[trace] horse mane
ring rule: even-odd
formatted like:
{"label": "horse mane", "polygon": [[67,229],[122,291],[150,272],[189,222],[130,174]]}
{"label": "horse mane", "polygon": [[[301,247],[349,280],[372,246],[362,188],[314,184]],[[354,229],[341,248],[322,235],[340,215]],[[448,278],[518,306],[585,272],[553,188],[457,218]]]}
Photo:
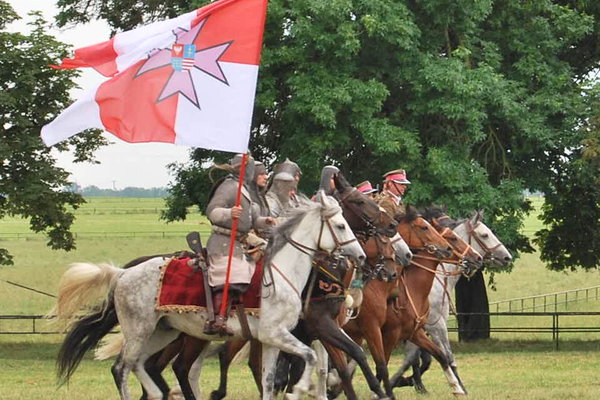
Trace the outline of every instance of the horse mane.
{"label": "horse mane", "polygon": [[458,221],[450,217],[448,217],[446,208],[445,206],[436,205],[432,205],[424,208],[421,212],[424,218],[430,222],[432,219],[437,218],[444,216],[449,218],[443,220],[442,225],[454,229],[464,221]]}
{"label": "horse mane", "polygon": [[344,192],[347,190],[353,188],[341,172],[338,173],[334,175],[334,180],[336,188],[340,193]]}
{"label": "horse mane", "polygon": [[303,195],[298,197],[299,203],[299,207],[288,210],[285,216],[285,221],[279,224],[272,229],[271,236],[268,247],[266,249],[265,264],[269,263],[272,256],[281,250],[288,242],[286,238],[289,238],[291,234],[299,223],[308,213],[315,212],[322,213],[326,217],[341,211],[337,202],[332,202],[331,206],[324,206],[319,202],[313,202]]}
{"label": "horse mane", "polygon": [[407,222],[411,222],[415,220],[417,218],[422,216],[417,208],[411,205],[407,205],[404,214],[400,214],[395,217],[395,219],[399,222],[405,221]]}

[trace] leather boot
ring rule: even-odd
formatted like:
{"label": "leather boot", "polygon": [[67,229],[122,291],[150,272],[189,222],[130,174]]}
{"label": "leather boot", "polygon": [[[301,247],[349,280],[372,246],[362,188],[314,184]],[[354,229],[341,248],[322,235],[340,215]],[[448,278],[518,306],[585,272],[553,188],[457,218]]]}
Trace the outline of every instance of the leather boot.
{"label": "leather boot", "polygon": [[[223,298],[223,291],[219,291],[214,294],[213,299],[213,307],[214,311],[215,319],[214,321],[207,321],[203,332],[208,335],[217,334],[221,336],[232,336],[233,332],[226,326],[227,316],[222,317],[220,314],[220,311]],[[228,296],[228,304],[226,308],[226,316],[229,311],[229,306],[231,302],[231,298],[232,297]]]}

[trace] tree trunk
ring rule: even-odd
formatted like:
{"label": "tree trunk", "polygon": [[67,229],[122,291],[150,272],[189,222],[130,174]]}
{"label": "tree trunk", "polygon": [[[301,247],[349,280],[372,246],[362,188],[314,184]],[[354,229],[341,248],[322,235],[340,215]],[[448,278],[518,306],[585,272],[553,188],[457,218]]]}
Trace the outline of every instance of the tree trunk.
{"label": "tree trunk", "polygon": [[472,278],[468,279],[462,277],[458,282],[456,286],[456,309],[459,314],[457,320],[458,320],[459,340],[465,342],[481,339],[488,339],[490,336],[490,320],[489,315],[459,315],[462,313],[489,313],[489,306],[485,283],[482,271],[480,269]]}

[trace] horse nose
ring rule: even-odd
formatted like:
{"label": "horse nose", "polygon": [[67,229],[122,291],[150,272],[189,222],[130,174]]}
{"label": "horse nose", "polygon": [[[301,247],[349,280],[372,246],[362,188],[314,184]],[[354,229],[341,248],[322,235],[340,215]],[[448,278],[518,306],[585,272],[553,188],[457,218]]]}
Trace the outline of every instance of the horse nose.
{"label": "horse nose", "polygon": [[407,252],[406,255],[406,257],[408,261],[412,260],[413,254],[411,252]]}
{"label": "horse nose", "polygon": [[504,261],[508,263],[512,261],[512,256],[508,255],[504,257]]}
{"label": "horse nose", "polygon": [[360,266],[364,265],[364,264],[366,260],[366,256],[364,255],[359,255],[357,259],[358,262]]}
{"label": "horse nose", "polygon": [[387,280],[391,282],[396,280],[397,278],[397,273],[396,271],[389,273],[389,279]]}
{"label": "horse nose", "polygon": [[482,263],[483,262],[483,258],[481,256],[477,256],[476,260],[478,263]]}

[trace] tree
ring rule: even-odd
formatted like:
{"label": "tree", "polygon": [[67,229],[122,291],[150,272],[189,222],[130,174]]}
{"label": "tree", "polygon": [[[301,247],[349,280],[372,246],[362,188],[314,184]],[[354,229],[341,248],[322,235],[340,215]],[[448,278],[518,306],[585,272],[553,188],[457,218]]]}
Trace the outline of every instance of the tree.
{"label": "tree", "polygon": [[[45,147],[40,138],[40,129],[72,101],[67,92],[75,86],[73,78],[77,75],[73,72],[52,70],[48,65],[57,63],[60,58],[66,56],[68,47],[45,33],[47,26],[39,13],[33,13],[32,32],[28,35],[5,31],[7,24],[19,18],[7,2],[0,0],[0,126],[4,128],[0,132],[0,217],[19,215],[30,220],[30,228],[36,232],[45,232],[49,237],[48,245],[55,249],[72,250],[75,246],[73,236],[69,230],[74,218],[72,211],[84,201],[82,197],[69,191],[68,172],[57,167],[49,148]],[[81,161],[90,160],[94,150],[104,142],[97,132],[90,132],[54,147],[59,151],[67,151],[70,147],[75,149],[75,159]],[[11,264],[11,257],[6,249],[0,249],[0,264]]]}
{"label": "tree", "polygon": [[[583,162],[582,149],[597,149],[585,127],[596,113],[588,101],[596,83],[589,80],[590,73],[599,65],[600,9],[596,2],[580,0],[534,0],[521,3],[509,0],[417,0],[403,1],[381,0],[270,0],[252,130],[251,149],[254,156],[269,165],[287,155],[303,167],[302,190],[311,193],[317,185],[320,168],[327,163],[339,164],[351,181],[378,181],[382,172],[400,167],[407,168],[413,183],[406,201],[422,205],[434,202],[447,204],[450,215],[461,217],[478,208],[487,209],[488,223],[514,253],[533,250],[527,237],[519,232],[525,215],[532,209],[523,194],[525,190],[540,191],[547,195],[544,213],[551,225],[537,237],[544,259],[556,268],[600,265],[600,252],[588,252],[571,230],[562,231],[577,243],[563,248],[552,233],[561,228],[558,217],[565,204],[577,204],[575,222],[590,218],[597,224],[598,191],[589,192],[590,176],[598,176],[592,162]],[[111,0],[105,7],[100,0],[61,0],[60,22],[77,22],[93,16],[106,19],[114,29],[130,29],[136,24],[169,16],[208,3],[196,1],[147,2],[138,6],[131,0]],[[190,164],[173,166],[178,176],[170,191],[168,219],[185,218],[185,207],[192,204],[202,205],[207,192],[206,166],[216,159],[213,152],[195,151]],[[589,186],[566,191],[557,186],[561,173]],[[477,289],[461,284],[462,290],[482,292],[484,279],[472,280]],[[587,229],[588,240],[600,241],[600,230]],[[554,253],[547,248],[557,246],[562,250]]]}

